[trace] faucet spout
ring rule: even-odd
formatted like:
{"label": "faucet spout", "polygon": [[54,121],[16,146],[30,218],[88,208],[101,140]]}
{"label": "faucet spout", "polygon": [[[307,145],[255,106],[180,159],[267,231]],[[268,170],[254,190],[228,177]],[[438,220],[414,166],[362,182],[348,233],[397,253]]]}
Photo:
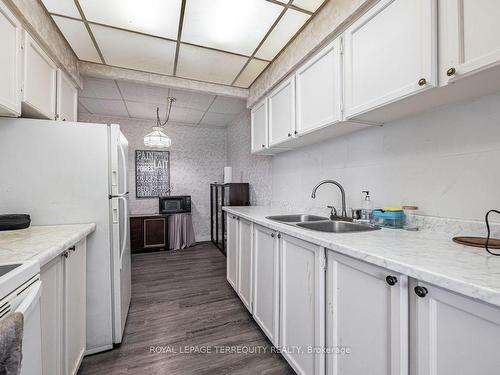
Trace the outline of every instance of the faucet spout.
{"label": "faucet spout", "polygon": [[316,195],[316,192],[319,187],[325,184],[332,184],[336,186],[340,189],[342,202],[342,208],[341,206],[342,213],[340,214],[344,217],[347,217],[346,206],[345,190],[341,184],[334,180],[330,180],[328,179],[320,182],[314,187],[311,194],[311,198],[315,199]]}

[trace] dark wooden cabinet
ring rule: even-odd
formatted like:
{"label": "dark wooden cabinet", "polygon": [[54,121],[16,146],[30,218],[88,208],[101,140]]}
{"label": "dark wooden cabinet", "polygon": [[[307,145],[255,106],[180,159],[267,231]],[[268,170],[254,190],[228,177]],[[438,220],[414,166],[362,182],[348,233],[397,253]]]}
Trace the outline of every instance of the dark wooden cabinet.
{"label": "dark wooden cabinet", "polygon": [[210,208],[211,212],[211,241],[226,255],[226,213],[222,209],[223,206],[246,206],[250,205],[249,188],[249,183],[231,183],[223,184],[215,183],[210,185],[210,194],[211,204]]}
{"label": "dark wooden cabinet", "polygon": [[135,215],[130,217],[130,229],[131,251],[136,252],[152,250],[156,250],[167,249],[168,237],[168,228],[167,224],[168,216],[156,215],[141,216]]}

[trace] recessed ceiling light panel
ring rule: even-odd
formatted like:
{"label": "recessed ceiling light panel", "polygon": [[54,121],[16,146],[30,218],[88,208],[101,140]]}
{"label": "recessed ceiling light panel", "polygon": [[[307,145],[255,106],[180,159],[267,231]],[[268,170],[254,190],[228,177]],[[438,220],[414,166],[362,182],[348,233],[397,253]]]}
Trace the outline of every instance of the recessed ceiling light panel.
{"label": "recessed ceiling light panel", "polygon": [[75,4],[74,0],[42,0],[42,2],[46,8],[49,12],[70,17],[77,18],[81,18],[80,14]]}
{"label": "recessed ceiling light panel", "polygon": [[187,0],[182,35],[182,41],[246,55],[251,55],[283,9],[282,6],[263,0]]}
{"label": "recessed ceiling light panel", "polygon": [[83,22],[56,16],[52,16],[55,22],[62,33],[79,59],[82,60],[101,63],[101,60],[97,51]]}

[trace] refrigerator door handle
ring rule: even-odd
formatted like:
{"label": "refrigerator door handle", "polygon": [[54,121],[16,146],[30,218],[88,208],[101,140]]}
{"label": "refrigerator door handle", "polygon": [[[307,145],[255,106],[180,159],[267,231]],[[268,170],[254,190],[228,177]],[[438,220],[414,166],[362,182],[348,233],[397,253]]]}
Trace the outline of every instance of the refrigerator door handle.
{"label": "refrigerator door handle", "polygon": [[[122,240],[122,246],[121,246],[119,259],[120,269],[121,271],[123,264],[123,255],[125,252],[127,244],[128,228],[128,220],[125,220],[124,231],[123,229]],[[119,200],[123,200],[124,206],[124,212],[127,213],[128,211],[128,199],[123,196],[120,196],[116,198]],[[127,216],[129,215],[124,215]]]}
{"label": "refrigerator door handle", "polygon": [[120,151],[123,174],[124,188],[123,186],[124,192],[121,192],[123,193],[118,192],[117,196],[123,196],[127,194],[128,194],[128,174],[127,157],[125,153],[124,149],[121,143],[119,141],[118,146],[118,147]]}
{"label": "refrigerator door handle", "polygon": [[128,190],[127,192],[125,192],[121,194],[111,195],[112,194],[108,195],[109,200],[110,199],[117,198],[123,198],[128,196],[129,194]]}

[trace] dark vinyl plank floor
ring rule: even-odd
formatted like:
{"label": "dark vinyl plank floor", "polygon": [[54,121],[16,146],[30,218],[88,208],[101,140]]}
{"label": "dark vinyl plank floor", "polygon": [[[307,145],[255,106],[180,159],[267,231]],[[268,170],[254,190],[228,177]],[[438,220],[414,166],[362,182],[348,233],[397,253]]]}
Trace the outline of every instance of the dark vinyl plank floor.
{"label": "dark vinyl plank floor", "polygon": [[132,255],[132,299],[123,342],[120,347],[107,352],[85,357],[78,375],[93,375],[156,374],[167,375],[214,374],[295,374],[280,354],[271,351],[272,346],[227,282],[225,274],[225,257],[210,243],[204,242],[186,250],[137,254]]}

